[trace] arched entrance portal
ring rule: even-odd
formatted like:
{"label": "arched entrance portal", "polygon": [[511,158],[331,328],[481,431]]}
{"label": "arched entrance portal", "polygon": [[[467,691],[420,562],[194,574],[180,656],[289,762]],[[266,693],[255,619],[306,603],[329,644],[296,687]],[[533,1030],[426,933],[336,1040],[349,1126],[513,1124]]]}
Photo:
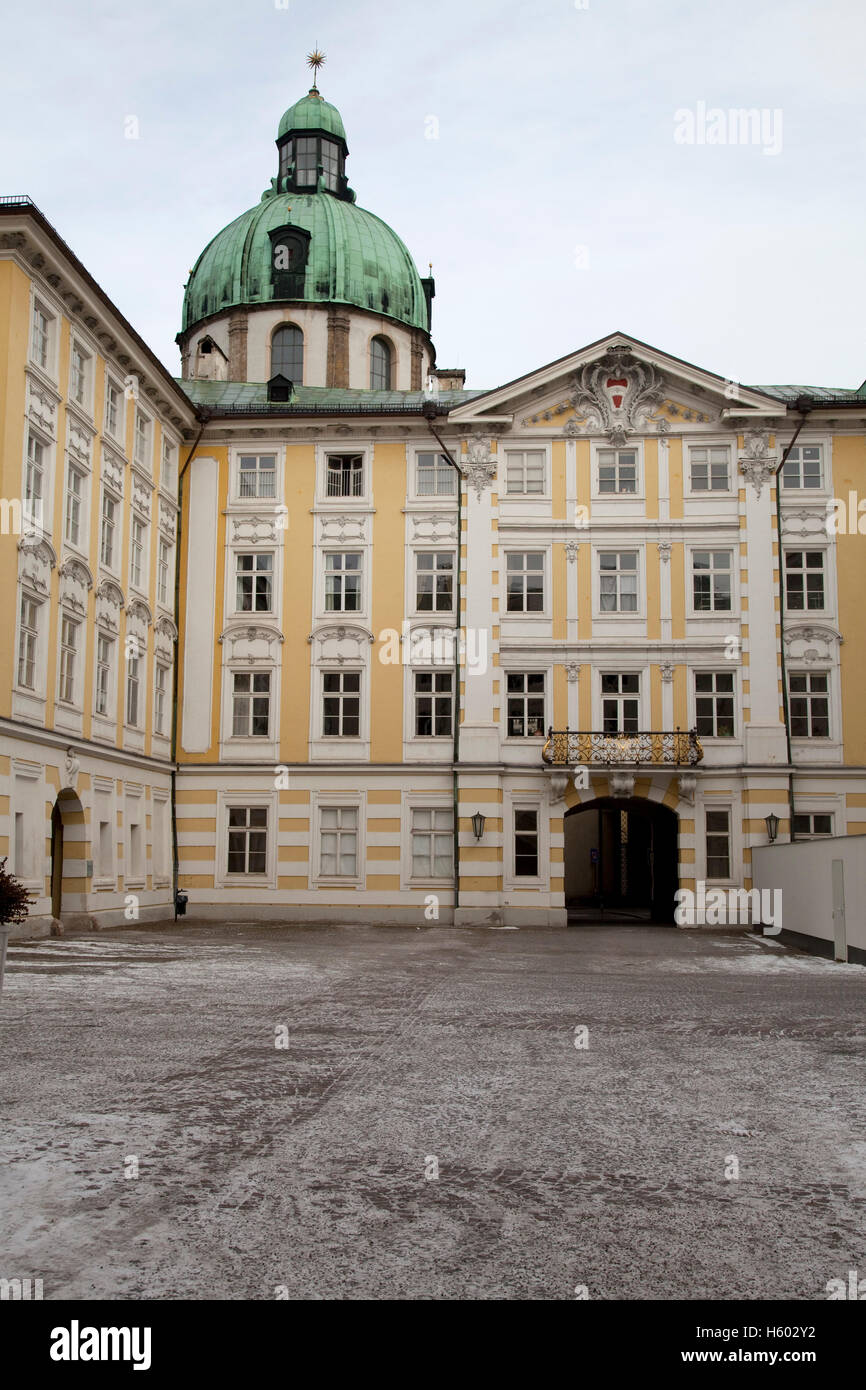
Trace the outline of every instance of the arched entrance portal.
{"label": "arched entrance portal", "polygon": [[674,811],[659,803],[641,798],[603,797],[573,808],[565,816],[565,906],[575,912],[623,912],[648,921],[672,923],[678,882],[678,817]]}
{"label": "arched entrance portal", "polygon": [[86,829],[84,811],[77,794],[69,787],[60,792],[52,809],[51,822],[51,885],[52,915],[59,920],[73,913],[84,912],[86,905]]}

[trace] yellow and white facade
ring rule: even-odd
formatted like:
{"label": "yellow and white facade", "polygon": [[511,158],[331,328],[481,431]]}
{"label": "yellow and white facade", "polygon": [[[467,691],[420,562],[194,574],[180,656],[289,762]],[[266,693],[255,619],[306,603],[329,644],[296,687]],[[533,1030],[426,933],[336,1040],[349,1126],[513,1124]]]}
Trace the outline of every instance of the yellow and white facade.
{"label": "yellow and white facade", "polygon": [[866,833],[866,729],[860,715],[866,653],[861,608],[866,486],[866,392],[739,385],[618,332],[494,391],[465,391],[462,373],[437,370],[428,325],[432,283],[413,279],[392,239],[380,252],[381,296],[369,262],[341,283],[339,305],[328,301],[313,197],[352,200],[341,165],[327,188],[328,138],[343,159],[346,138],[333,107],[322,121],[316,194],[299,190],[296,166],[314,144],[316,91],[281,126],[281,172],[257,237],[315,267],[315,277],[237,286],[228,249],[194,271],[181,336],[184,378],[172,380],[33,205],[0,205],[0,373],[4,523],[0,554],[4,592],[0,670],[0,850],[34,894],[33,924],[107,924],[171,916],[176,889],[187,894],[193,918],[565,926],[570,908],[619,907],[668,921],[676,887],[751,887],[751,854],[775,814],[783,837],[812,837]]}

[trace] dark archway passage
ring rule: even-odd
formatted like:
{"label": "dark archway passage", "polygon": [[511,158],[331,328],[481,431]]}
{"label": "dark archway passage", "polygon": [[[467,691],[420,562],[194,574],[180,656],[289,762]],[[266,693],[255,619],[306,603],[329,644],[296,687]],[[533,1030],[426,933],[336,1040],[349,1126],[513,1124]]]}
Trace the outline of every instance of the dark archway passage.
{"label": "dark archway passage", "polygon": [[662,804],[642,798],[603,797],[570,809],[565,818],[565,893],[567,909],[575,913],[621,913],[659,923],[672,923],[678,882],[678,818],[675,812]]}
{"label": "dark archway passage", "polygon": [[76,793],[70,788],[64,788],[59,793],[51,813],[51,885],[52,915],[61,921],[65,914],[84,912],[86,904],[86,880],[87,829],[82,805]]}

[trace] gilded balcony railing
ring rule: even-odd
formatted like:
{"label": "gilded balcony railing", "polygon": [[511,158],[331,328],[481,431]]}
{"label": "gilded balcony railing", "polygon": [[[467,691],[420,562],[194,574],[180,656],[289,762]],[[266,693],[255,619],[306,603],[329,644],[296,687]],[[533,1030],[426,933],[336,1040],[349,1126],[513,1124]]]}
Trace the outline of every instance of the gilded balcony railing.
{"label": "gilded balcony railing", "polygon": [[679,731],[619,733],[561,730],[555,731],[551,727],[541,753],[544,762],[552,766],[610,766],[633,765],[668,766],[693,766],[703,759],[703,751],[695,730]]}

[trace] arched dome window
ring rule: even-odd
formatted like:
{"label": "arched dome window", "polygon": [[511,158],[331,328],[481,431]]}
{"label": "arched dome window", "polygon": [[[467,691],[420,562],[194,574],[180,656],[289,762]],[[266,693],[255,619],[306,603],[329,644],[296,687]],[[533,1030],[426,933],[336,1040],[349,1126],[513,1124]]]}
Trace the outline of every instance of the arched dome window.
{"label": "arched dome window", "polygon": [[377,337],[372,340],[371,347],[370,370],[370,390],[390,390],[392,386],[392,351],[391,346],[387,340],[381,337]]}
{"label": "arched dome window", "polygon": [[283,325],[277,329],[273,336],[271,346],[271,378],[280,374],[296,385],[301,384],[303,380],[303,366],[304,344],[302,331],[296,325]]}

